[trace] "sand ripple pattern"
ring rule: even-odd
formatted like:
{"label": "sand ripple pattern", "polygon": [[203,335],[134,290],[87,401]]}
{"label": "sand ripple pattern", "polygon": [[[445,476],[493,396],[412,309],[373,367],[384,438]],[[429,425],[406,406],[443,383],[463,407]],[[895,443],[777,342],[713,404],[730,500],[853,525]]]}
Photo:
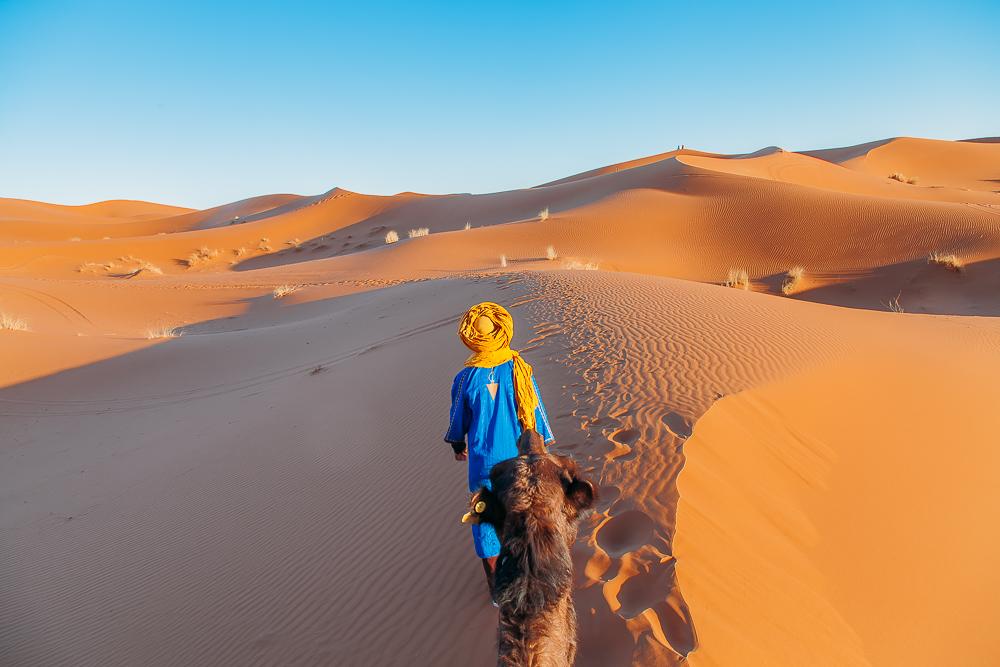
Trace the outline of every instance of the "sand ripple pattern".
{"label": "sand ripple pattern", "polygon": [[791,303],[767,296],[663,278],[596,272],[558,272],[524,275],[531,298],[527,305],[548,353],[539,367],[540,375],[563,367],[572,371],[563,401],[572,406],[558,427],[560,448],[592,466],[601,483],[601,510],[576,549],[577,570],[582,574],[576,601],[581,620],[580,664],[676,664],[697,647],[696,619],[692,619],[677,584],[671,546],[677,502],[676,480],[684,462],[683,445],[697,419],[719,398],[842,354],[850,343],[832,338],[818,325],[805,324],[795,316],[796,308],[817,308],[813,304]]}

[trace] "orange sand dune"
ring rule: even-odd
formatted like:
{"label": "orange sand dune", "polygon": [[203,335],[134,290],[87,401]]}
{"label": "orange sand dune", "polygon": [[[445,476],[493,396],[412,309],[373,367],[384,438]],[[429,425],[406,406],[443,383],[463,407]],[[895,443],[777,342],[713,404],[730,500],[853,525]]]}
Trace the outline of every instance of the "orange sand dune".
{"label": "orange sand dune", "polygon": [[[453,329],[466,306],[484,298],[508,305],[517,319],[516,345],[534,365],[562,453],[573,454],[599,482],[599,504],[574,547],[581,665],[986,665],[1000,662],[990,607],[1000,594],[992,564],[999,555],[1000,481],[993,388],[1000,366],[1000,143],[899,139],[798,154],[772,147],[742,156],[683,149],[593,170],[533,188],[486,194],[373,196],[337,189],[316,196],[268,195],[198,211],[141,202],[104,202],[76,208],[0,199],[0,665],[490,664],[496,620],[461,515],[466,497],[464,469],[441,441],[450,379],[465,357]],[[747,271],[747,290],[721,287],[731,269]],[[795,265],[804,271],[782,291]],[[956,256],[929,263],[931,252]]]}
{"label": "orange sand dune", "polygon": [[166,217],[191,212],[192,209],[136,200],[112,200],[77,206],[59,205],[27,200],[0,198],[0,218],[6,226],[16,222],[27,223],[75,221],[79,223],[94,224]]}
{"label": "orange sand dune", "polygon": [[1000,189],[996,160],[997,147],[994,143],[979,141],[955,142],[905,137],[847,148],[807,152],[812,156],[833,161],[851,169],[882,177],[898,172],[917,179],[917,184],[926,187],[952,187],[975,191],[979,190],[994,193]]}

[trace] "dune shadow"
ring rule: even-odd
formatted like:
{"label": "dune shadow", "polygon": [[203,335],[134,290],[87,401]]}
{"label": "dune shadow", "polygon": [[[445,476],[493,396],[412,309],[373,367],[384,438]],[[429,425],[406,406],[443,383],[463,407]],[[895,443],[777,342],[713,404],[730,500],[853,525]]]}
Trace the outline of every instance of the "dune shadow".
{"label": "dune shadow", "polygon": [[[833,282],[810,288],[806,278],[806,288],[787,297],[810,302],[888,312],[890,301],[897,298],[905,313],[952,315],[1000,316],[1000,258],[967,264],[959,271],[950,270],[943,266],[930,264],[925,258],[883,266],[871,270],[837,275]],[[764,277],[755,282],[765,285],[769,293],[781,295],[781,285],[786,274],[782,273]]]}

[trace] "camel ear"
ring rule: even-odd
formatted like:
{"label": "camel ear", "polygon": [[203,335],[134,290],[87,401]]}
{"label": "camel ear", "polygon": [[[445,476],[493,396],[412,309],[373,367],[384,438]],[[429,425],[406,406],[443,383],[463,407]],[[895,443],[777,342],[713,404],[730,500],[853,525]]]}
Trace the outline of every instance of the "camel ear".
{"label": "camel ear", "polygon": [[566,487],[567,502],[579,512],[583,512],[592,508],[596,497],[596,490],[592,482],[584,478],[578,478],[574,477]]}

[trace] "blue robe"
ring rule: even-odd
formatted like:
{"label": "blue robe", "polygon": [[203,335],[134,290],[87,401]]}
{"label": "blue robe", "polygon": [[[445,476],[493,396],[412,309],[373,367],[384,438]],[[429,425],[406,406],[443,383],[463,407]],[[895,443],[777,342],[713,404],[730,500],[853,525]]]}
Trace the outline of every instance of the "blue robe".
{"label": "blue robe", "polygon": [[[461,442],[467,438],[469,491],[473,492],[482,487],[491,488],[489,473],[495,464],[518,456],[517,441],[522,432],[516,411],[513,377],[513,362],[509,361],[494,368],[466,367],[454,377],[451,394],[452,399],[449,426],[444,440],[451,442]],[[472,525],[475,550],[480,559],[499,556],[500,546],[498,537],[491,524]],[[532,377],[538,401],[536,412],[536,429],[547,444],[554,440],[538,386]],[[492,382],[498,384],[495,397],[490,393],[489,386]]]}

